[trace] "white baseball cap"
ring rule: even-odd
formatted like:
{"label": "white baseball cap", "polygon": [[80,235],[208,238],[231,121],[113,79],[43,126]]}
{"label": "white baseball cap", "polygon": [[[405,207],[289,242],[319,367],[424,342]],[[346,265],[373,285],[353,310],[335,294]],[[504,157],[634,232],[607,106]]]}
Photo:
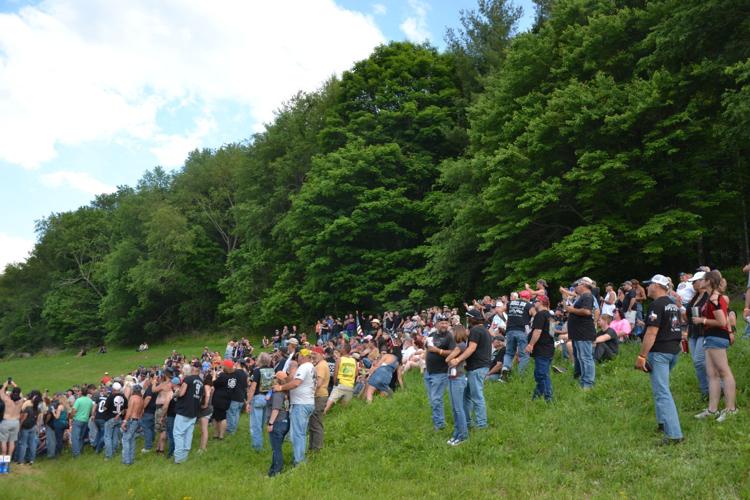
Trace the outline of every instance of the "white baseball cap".
{"label": "white baseball cap", "polygon": [[645,284],[649,284],[654,283],[659,285],[667,289],[668,289],[671,283],[668,277],[660,274],[656,274],[649,280],[642,282]]}
{"label": "white baseball cap", "polygon": [[122,385],[118,382],[114,382],[112,385],[112,389],[116,391],[118,391],[122,389]]}
{"label": "white baseball cap", "polygon": [[706,274],[704,271],[700,271],[696,273],[689,279],[688,278],[688,282],[693,282],[699,280],[704,279]]}

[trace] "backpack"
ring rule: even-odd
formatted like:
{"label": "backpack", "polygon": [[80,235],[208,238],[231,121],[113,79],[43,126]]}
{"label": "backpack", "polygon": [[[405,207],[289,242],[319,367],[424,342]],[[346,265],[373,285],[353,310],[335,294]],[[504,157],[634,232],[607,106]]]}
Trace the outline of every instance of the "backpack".
{"label": "backpack", "polygon": [[26,411],[27,415],[21,425],[21,428],[27,430],[33,428],[37,421],[38,413],[37,409],[33,403]]}
{"label": "backpack", "polygon": [[260,387],[259,391],[262,393],[266,393],[271,389],[274,384],[274,377],[275,373],[273,368],[259,368],[260,378]]}

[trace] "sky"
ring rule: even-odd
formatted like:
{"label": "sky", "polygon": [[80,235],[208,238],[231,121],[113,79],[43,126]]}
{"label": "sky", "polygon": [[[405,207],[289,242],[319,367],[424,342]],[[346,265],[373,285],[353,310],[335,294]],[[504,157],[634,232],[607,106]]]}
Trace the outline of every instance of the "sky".
{"label": "sky", "polygon": [[[0,0],[0,266],[25,259],[35,242],[35,222],[52,213],[73,210],[90,202],[96,194],[116,191],[117,186],[135,184],[145,171],[159,165],[169,170],[179,169],[190,150],[246,140],[273,120],[274,110],[299,90],[313,91],[332,75],[339,75],[359,60],[366,58],[377,45],[393,40],[427,41],[442,50],[446,27],[459,27],[459,10],[476,8],[476,0],[57,0]],[[517,29],[526,31],[534,20],[532,0],[514,0],[525,11]]]}

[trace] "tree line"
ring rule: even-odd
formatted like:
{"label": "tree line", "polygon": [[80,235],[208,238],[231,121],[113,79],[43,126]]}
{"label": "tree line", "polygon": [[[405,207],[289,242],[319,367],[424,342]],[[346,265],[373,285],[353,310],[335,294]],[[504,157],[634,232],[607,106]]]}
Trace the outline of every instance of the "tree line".
{"label": "tree line", "polygon": [[750,0],[539,0],[534,28],[517,34],[520,11],[504,0],[480,0],[476,10],[461,12],[461,29],[446,33],[446,50],[404,42],[390,42],[314,92],[300,92],[283,105],[263,131],[242,142],[192,152],[178,171],[168,172],[158,167],[145,173],[134,187],[124,186],[74,211],[52,214],[37,224],[38,241],[27,262],[7,266],[0,278],[0,346],[7,350],[34,350],[44,346],[91,345],[100,342],[131,343],[162,338],[170,333],[218,326],[256,329],[287,322],[310,321],[326,312],[360,309],[379,310],[457,301],[510,288],[541,276],[552,282],[588,275],[617,279],[690,269],[699,264],[729,267],[749,258],[747,208],[750,196]]}

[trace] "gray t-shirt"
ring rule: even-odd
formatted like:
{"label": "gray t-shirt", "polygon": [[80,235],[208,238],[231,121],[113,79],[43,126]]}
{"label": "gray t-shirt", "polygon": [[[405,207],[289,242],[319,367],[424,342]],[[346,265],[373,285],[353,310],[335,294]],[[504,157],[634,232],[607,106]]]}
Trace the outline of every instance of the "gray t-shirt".
{"label": "gray t-shirt", "polygon": [[287,392],[274,392],[271,399],[271,410],[279,410],[276,420],[286,420],[288,417],[288,411]]}

